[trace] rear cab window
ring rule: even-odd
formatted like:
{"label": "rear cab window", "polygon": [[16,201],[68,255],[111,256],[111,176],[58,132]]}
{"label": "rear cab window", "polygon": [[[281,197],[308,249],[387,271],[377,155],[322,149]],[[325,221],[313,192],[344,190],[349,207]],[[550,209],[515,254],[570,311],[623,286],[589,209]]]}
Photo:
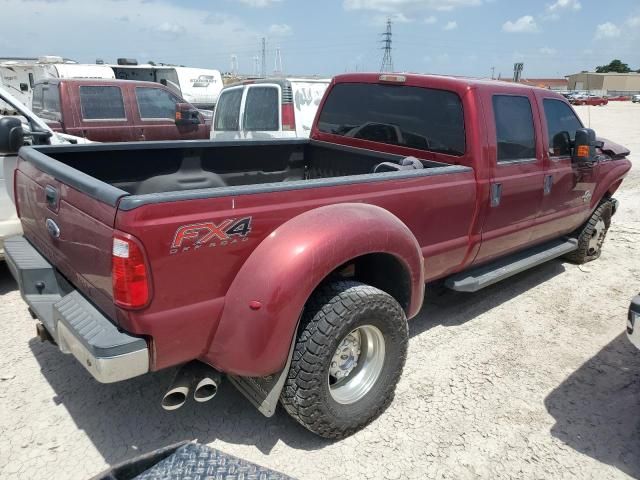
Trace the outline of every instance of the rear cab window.
{"label": "rear cab window", "polygon": [[571,143],[575,138],[575,134],[577,130],[583,127],[582,123],[572,109],[562,100],[545,98],[543,102],[544,111],[547,125],[549,155],[552,157],[565,157],[571,155]]}
{"label": "rear cab window", "polygon": [[89,86],[83,85],[79,87],[82,116],[84,120],[113,120],[117,121],[126,120],[126,116],[125,111],[122,92],[119,86]]}
{"label": "rear cab window", "polygon": [[331,88],[318,119],[318,129],[324,133],[457,156],[464,155],[466,147],[463,108],[460,97],[454,92],[429,88],[409,86],[398,87],[393,85],[350,83],[340,83]]}
{"label": "rear cab window", "polygon": [[249,131],[276,131],[280,130],[279,126],[280,120],[280,97],[279,88],[274,85],[265,86],[259,85],[253,85],[248,87],[245,100],[242,130]]}
{"label": "rear cab window", "polygon": [[240,110],[242,101],[243,91],[243,87],[235,87],[223,91],[220,95],[215,109],[214,124],[214,130],[219,131],[239,131],[239,126]]}
{"label": "rear cab window", "polygon": [[135,87],[135,94],[141,120],[175,120],[176,103],[180,103],[180,99],[174,95],[160,88],[146,87]]}
{"label": "rear cab window", "polygon": [[61,110],[59,89],[57,85],[41,84],[36,84],[33,90],[32,105],[32,111],[38,116],[46,120],[61,121]]}
{"label": "rear cab window", "polygon": [[504,163],[536,159],[536,149],[535,128],[531,104],[529,98],[525,96],[507,95],[494,95],[492,99],[496,131],[497,153],[497,163]]}

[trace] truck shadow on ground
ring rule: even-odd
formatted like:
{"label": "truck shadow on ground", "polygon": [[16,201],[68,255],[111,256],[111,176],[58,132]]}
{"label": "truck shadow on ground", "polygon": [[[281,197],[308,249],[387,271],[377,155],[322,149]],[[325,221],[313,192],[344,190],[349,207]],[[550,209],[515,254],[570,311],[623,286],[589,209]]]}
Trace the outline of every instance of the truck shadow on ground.
{"label": "truck shadow on ground", "polygon": [[421,311],[409,324],[410,337],[421,334],[436,326],[452,327],[460,325],[508,301],[564,272],[566,267],[559,261],[552,261],[529,270],[473,293],[456,292],[437,285],[428,285],[425,295],[425,302]]}
{"label": "truck shadow on ground", "polygon": [[10,272],[6,262],[2,261],[0,264],[0,296],[10,292],[18,289],[18,286]]}
{"label": "truck shadow on ground", "polygon": [[640,385],[640,354],[630,343],[623,332],[572,374],[545,399],[545,406],[556,422],[551,431],[552,435],[570,447],[601,462],[614,466],[634,478],[640,478]]}
{"label": "truck shadow on ground", "polygon": [[[171,413],[161,409],[160,402],[176,371],[172,369],[114,384],[104,385],[96,382],[72,356],[60,354],[56,346],[33,339],[29,345],[40,366],[43,375],[56,393],[52,401],[65,407],[79,429],[85,432],[107,463],[113,464],[179,441],[196,439],[202,443],[210,443],[216,440],[236,444],[254,446],[267,455],[280,440],[295,449],[311,451],[324,448],[333,442],[315,436],[296,423],[280,408],[273,418],[265,418],[228,382],[223,383],[219,393],[211,402],[199,404],[191,400],[182,408]],[[453,326],[461,324],[511,299],[525,291],[563,272],[565,268],[558,261],[537,268],[475,294],[464,294],[450,291],[434,296],[427,292],[428,301],[419,316],[411,322],[410,336],[420,335],[437,325]]]}

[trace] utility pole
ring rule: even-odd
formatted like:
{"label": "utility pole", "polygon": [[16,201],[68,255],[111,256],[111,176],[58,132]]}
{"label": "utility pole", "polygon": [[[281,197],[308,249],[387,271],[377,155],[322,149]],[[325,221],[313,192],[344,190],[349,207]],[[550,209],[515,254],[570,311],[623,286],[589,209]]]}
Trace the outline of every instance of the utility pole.
{"label": "utility pole", "polygon": [[279,76],[277,75],[282,75],[283,71],[281,52],[281,49],[278,47],[275,52],[274,73],[274,75]]}
{"label": "utility pole", "polygon": [[491,78],[492,80],[495,79],[495,66],[492,66],[491,69]]}
{"label": "utility pole", "polygon": [[262,36],[262,42],[261,40],[262,45],[261,54],[262,61],[261,62],[261,75],[262,77],[266,77],[266,38]]}
{"label": "utility pole", "polygon": [[392,55],[392,23],[389,17],[386,24],[386,32],[381,34],[383,38],[382,40],[384,53],[380,72],[393,72],[394,70]]}
{"label": "utility pole", "polygon": [[260,72],[259,69],[259,58],[257,55],[253,57],[254,63],[254,76],[257,77],[258,77]]}

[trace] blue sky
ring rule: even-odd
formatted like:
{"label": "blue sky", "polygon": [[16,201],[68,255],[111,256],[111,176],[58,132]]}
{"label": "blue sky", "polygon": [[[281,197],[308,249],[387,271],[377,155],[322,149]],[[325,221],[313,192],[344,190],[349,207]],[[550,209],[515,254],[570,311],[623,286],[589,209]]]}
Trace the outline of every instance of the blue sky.
{"label": "blue sky", "polygon": [[393,19],[393,57],[396,70],[479,76],[489,76],[494,66],[496,75],[511,76],[514,61],[524,61],[524,77],[555,77],[593,68],[618,57],[640,70],[640,0],[410,0],[182,0],[0,0],[0,10],[4,19],[0,40],[0,56],[62,55],[83,62],[93,62],[97,57],[113,62],[118,56],[226,70],[231,69],[231,55],[236,55],[240,72],[252,73],[261,37],[267,37],[267,71],[273,71],[275,49],[280,48],[286,73],[331,75],[354,70],[378,71],[382,57],[380,38],[387,17]]}

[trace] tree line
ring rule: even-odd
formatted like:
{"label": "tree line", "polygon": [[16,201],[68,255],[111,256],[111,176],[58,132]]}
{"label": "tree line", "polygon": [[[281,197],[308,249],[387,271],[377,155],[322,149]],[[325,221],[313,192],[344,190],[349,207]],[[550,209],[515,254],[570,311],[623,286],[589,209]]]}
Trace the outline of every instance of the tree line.
{"label": "tree line", "polygon": [[[618,73],[629,73],[633,71],[626,62],[625,63],[618,59],[614,59],[607,65],[597,66],[595,70],[596,73],[611,73],[609,72]],[[635,72],[640,73],[640,68]]]}

